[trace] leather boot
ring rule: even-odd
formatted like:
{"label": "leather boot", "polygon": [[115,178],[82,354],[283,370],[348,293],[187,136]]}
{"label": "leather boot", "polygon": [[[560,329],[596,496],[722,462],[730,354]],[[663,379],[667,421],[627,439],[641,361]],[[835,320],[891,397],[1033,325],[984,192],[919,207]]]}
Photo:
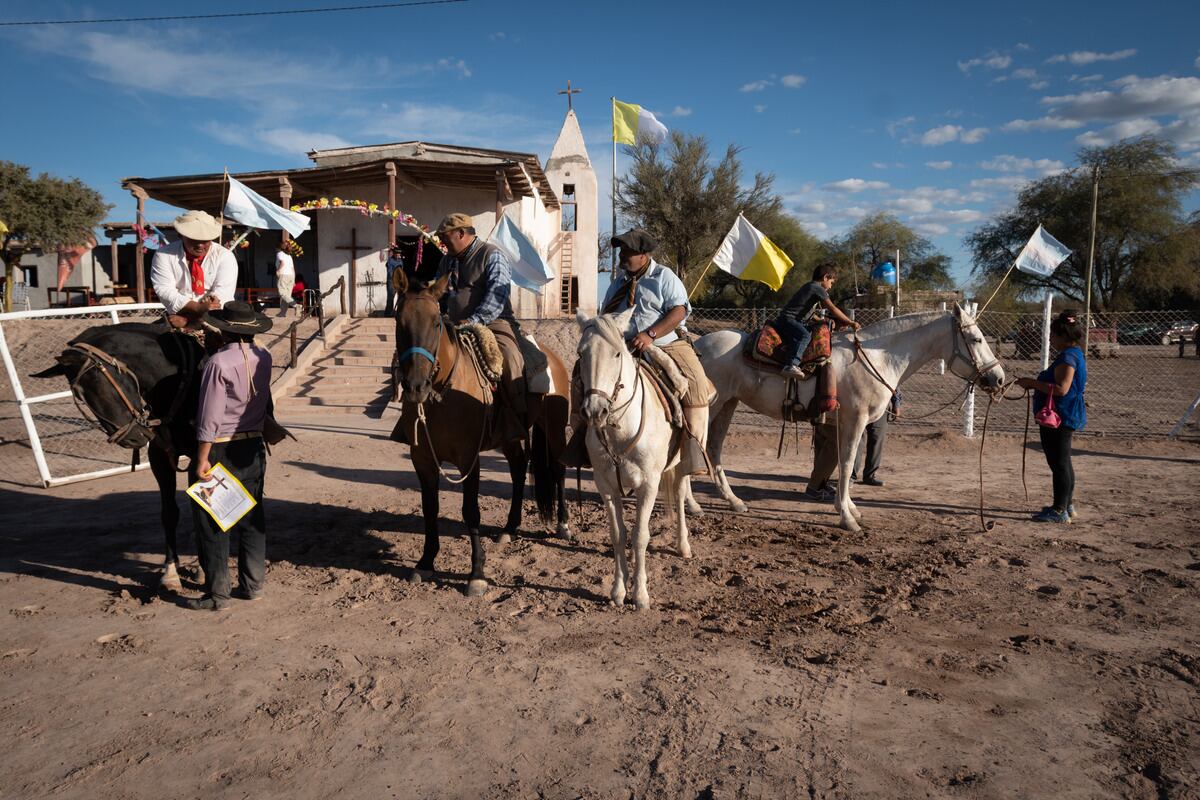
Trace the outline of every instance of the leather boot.
{"label": "leather boot", "polygon": [[680,467],[686,474],[693,476],[711,475],[704,448],[704,438],[706,438],[708,422],[708,407],[703,406],[698,407],[685,407],[683,411],[687,424],[688,429],[681,446]]}
{"label": "leather boot", "polygon": [[586,425],[582,424],[575,428],[571,438],[567,443],[558,460],[565,466],[578,468],[591,467],[590,458],[586,444],[586,435],[587,429]]}

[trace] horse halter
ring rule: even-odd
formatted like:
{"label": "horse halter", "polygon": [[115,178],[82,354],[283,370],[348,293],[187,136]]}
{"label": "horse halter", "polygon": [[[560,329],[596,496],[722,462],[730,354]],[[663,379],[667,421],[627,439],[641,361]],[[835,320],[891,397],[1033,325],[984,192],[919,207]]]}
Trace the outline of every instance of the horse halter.
{"label": "horse halter", "polygon": [[[970,383],[974,383],[980,379],[988,372],[1001,364],[999,359],[994,358],[990,361],[981,365],[976,362],[967,339],[967,325],[959,319],[955,321],[957,333],[953,340],[954,349],[949,367],[951,372],[960,378]],[[974,371],[970,376],[965,376],[954,370],[955,362],[960,360],[964,362]],[[960,347],[960,342],[966,349],[965,353]]]}
{"label": "horse halter", "polygon": [[[151,417],[151,409],[142,396],[140,384],[136,375],[123,361],[91,345],[84,343],[75,343],[68,347],[84,356],[85,364],[76,375],[70,386],[73,397],[82,416],[104,431],[106,423],[114,429],[108,436],[108,441],[130,449],[137,449],[131,434],[139,430],[148,441],[154,439],[162,420]],[[97,370],[113,388],[132,418],[123,425],[118,426],[115,422],[102,418],[83,397],[80,381],[90,370]],[[133,381],[136,406],[114,377],[113,372],[126,376]],[[96,419],[90,419],[84,408],[91,409]]]}
{"label": "horse halter", "polygon": [[[438,361],[437,350],[440,349],[441,335],[445,327],[444,320],[439,312],[437,319],[437,325],[435,329],[435,342],[434,346],[435,350],[431,352],[429,349],[417,345],[411,346],[398,356],[398,364],[402,363],[412,357],[419,356],[428,360],[433,366],[435,373],[438,367]],[[429,298],[433,303],[438,301]]]}

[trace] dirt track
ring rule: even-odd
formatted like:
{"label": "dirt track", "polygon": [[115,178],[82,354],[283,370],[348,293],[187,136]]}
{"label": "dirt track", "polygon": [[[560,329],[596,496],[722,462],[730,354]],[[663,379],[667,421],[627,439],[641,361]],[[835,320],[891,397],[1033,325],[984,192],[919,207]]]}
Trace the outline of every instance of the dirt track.
{"label": "dirt track", "polygon": [[[488,546],[493,589],[481,600],[462,596],[469,544],[458,537],[458,492],[443,491],[442,581],[413,587],[402,580],[420,551],[419,501],[405,448],[382,439],[388,424],[347,418],[337,432],[297,423],[303,441],[278,449],[268,471],[269,596],[220,615],[185,611],[150,588],[161,549],[152,479],[145,473],[50,490],[0,483],[4,545],[0,560],[0,679],[5,689],[0,718],[8,742],[0,757],[2,797],[829,797],[1196,797],[1200,779],[1200,541],[1195,484],[1200,455],[1195,445],[1084,440],[1078,456],[1080,524],[1061,527],[1026,523],[1025,509],[1043,504],[1050,480],[1039,451],[1030,452],[1030,504],[1021,497],[1019,441],[998,437],[989,453],[989,505],[999,523],[991,534],[978,533],[976,445],[953,435],[891,437],[886,457],[887,487],[857,489],[866,535],[840,532],[832,510],[796,500],[810,461],[807,452],[774,460],[775,435],[739,431],[727,448],[726,465],[751,512],[729,515],[704,485],[699,492],[709,514],[692,522],[693,560],[679,560],[661,532],[652,543],[649,613],[607,606],[612,566],[601,515],[588,498],[573,541],[551,537],[527,519],[527,536],[507,547]],[[484,524],[501,524],[508,482],[501,461],[486,459]]]}

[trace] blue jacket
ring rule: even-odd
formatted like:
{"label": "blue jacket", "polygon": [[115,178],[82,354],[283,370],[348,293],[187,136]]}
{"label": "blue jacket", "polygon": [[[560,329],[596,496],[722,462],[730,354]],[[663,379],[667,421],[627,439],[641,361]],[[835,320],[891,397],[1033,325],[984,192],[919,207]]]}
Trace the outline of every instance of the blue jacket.
{"label": "blue jacket", "polygon": [[[1074,367],[1075,373],[1072,383],[1065,396],[1054,398],[1054,405],[1061,418],[1063,425],[1074,430],[1081,430],[1086,424],[1086,414],[1084,395],[1087,377],[1086,359],[1080,347],[1072,346],[1061,351],[1048,368],[1037,375],[1037,380],[1051,383],[1055,382],[1055,370],[1058,365],[1065,364]],[[1035,390],[1033,400],[1035,413],[1046,404],[1046,394]]]}

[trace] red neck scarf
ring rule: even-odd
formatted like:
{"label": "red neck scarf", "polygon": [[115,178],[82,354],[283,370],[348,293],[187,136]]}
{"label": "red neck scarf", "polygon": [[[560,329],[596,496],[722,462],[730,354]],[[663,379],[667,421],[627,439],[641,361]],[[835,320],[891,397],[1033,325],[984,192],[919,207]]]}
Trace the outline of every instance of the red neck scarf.
{"label": "red neck scarf", "polygon": [[200,296],[204,294],[204,274],[202,266],[205,257],[193,258],[189,256],[189,260],[192,289],[193,294]]}

